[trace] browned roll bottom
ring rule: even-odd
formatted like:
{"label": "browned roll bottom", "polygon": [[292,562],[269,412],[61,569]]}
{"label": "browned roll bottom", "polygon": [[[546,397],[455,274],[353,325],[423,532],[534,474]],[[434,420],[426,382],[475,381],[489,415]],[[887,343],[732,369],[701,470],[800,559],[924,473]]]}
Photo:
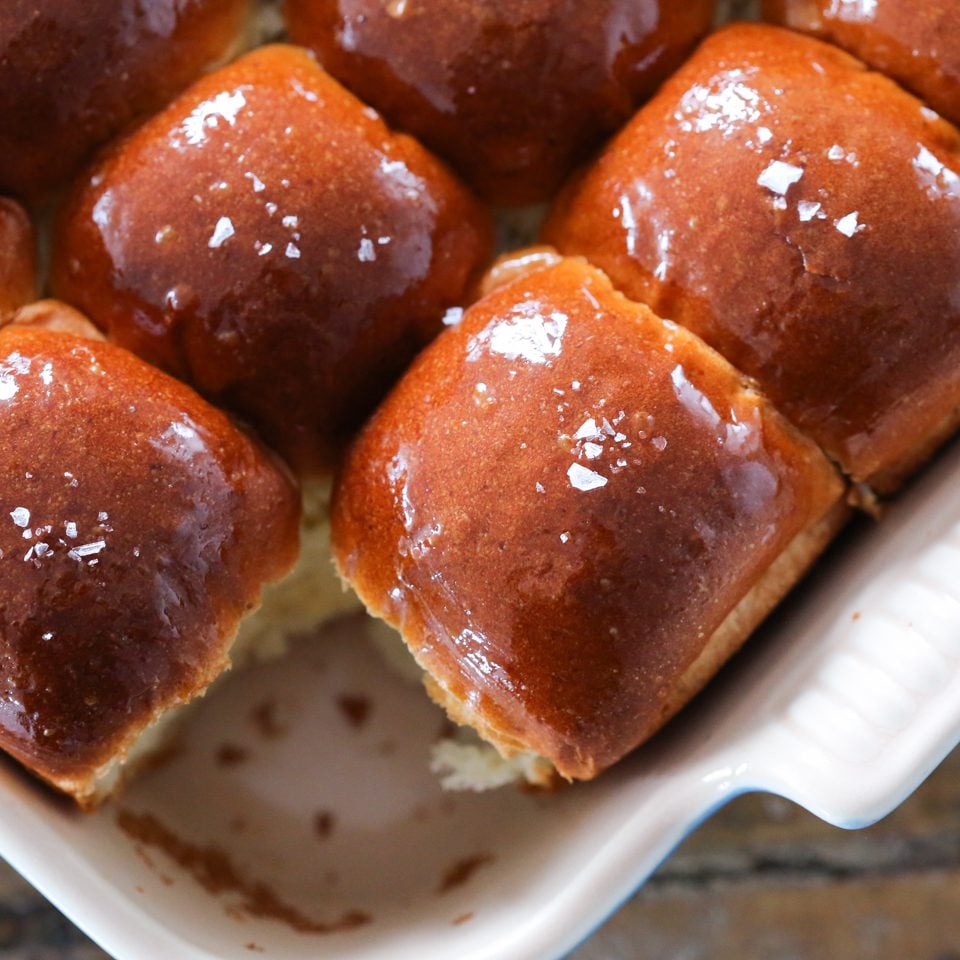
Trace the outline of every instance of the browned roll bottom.
{"label": "browned roll bottom", "polygon": [[417,136],[447,159],[491,202],[502,204],[530,203],[550,198],[574,164],[584,159],[603,137],[616,130],[678,65],[711,24],[715,0],[588,0],[363,0],[286,0],[285,11],[292,39],[313,48],[326,68],[350,89],[383,112],[394,123]]}
{"label": "browned roll bottom", "polygon": [[333,543],[339,570],[372,612],[397,628],[428,676],[430,692],[459,722],[471,725],[506,754],[529,750],[548,759],[565,778],[591,778],[648,737],[708,679],[818,554],[843,515],[841,482],[821,452],[785,421],[728,363],[695,336],[616,293],[606,278],[580,260],[568,259],[509,282],[468,309],[461,325],[444,333],[420,356],[362,432],[349,454],[333,500]]}
{"label": "browned roll bottom", "polygon": [[770,26],[740,24],[715,33],[557,201],[543,238],[567,254],[582,254],[603,269],[623,292],[700,335],[737,367],[757,379],[774,404],[857,479],[890,491],[956,426],[960,396],[960,133],[898,87],[832,46]]}
{"label": "browned roll bottom", "polygon": [[[0,328],[0,746],[49,783],[87,805],[110,785],[112,772],[145,730],[169,711],[200,693],[228,665],[228,651],[241,618],[259,604],[261,588],[285,574],[296,556],[299,497],[295,485],[269,454],[188,388],[115,346],[42,327],[13,324]],[[57,309],[47,304],[47,320],[56,328]],[[80,329],[70,311],[65,320]]]}
{"label": "browned roll bottom", "polygon": [[61,215],[55,246],[52,283],[57,295],[82,309],[117,342],[190,383],[209,399],[242,415],[299,470],[308,474],[324,470],[423,342],[438,330],[446,308],[462,301],[467,285],[488,257],[492,233],[486,213],[444,167],[412,139],[391,134],[379,117],[330,78],[299,47],[263,47],[198,82],[165,110],[107,152],[82,177]]}
{"label": "browned roll bottom", "polygon": [[866,2],[827,0],[763,0],[763,13],[766,18],[781,25],[806,32],[836,44],[911,90],[954,123],[960,123],[960,5],[954,0],[873,0]]}
{"label": "browned roll bottom", "polygon": [[136,117],[156,109],[226,51],[236,39],[250,4],[249,0],[75,0],[5,0],[0,6],[0,191],[33,198],[40,197],[71,175],[90,151]]}

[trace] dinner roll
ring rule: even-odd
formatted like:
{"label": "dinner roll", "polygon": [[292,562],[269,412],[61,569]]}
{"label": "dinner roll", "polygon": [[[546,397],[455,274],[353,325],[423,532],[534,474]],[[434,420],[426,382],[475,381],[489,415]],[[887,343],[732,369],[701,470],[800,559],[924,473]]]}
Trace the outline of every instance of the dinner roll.
{"label": "dinner roll", "polygon": [[35,299],[37,295],[37,273],[36,240],[31,222],[21,206],[8,198],[0,197],[0,323],[11,312]]}
{"label": "dinner roll", "polygon": [[35,325],[11,324],[0,329],[0,708],[0,746],[44,780],[88,806],[111,790],[124,760],[156,745],[158,728],[174,710],[202,692],[229,664],[230,647],[242,618],[258,606],[262,587],[286,573],[296,557],[299,498],[294,482],[269,454],[193,391],[116,346]]}
{"label": "dinner roll", "polygon": [[328,468],[343,442],[362,421],[422,343],[439,330],[446,309],[460,301],[469,282],[488,256],[492,234],[486,213],[446,169],[411,138],[392,135],[378,116],[326,75],[306,52],[289,45],[263,47],[198,82],[164,111],[106,153],[82,178],[62,213],[55,245],[52,281],[57,295],[82,309],[118,343],[191,383],[205,396],[249,419],[269,442],[306,475]]}
{"label": "dinner roll", "polygon": [[710,25],[715,0],[589,0],[485,0],[286,0],[285,11],[292,39],[313,48],[329,72],[400,127],[413,133],[451,162],[489,200],[500,205],[548,200],[567,172],[607,135],[619,127],[677,66]]}
{"label": "dinner roll", "polygon": [[865,2],[843,0],[763,0],[763,13],[767,19],[833,42],[904,85],[955,123],[960,123],[960,4],[955,0],[872,0]]}
{"label": "dinner roll", "polygon": [[565,778],[589,779],[649,737],[704,684],[815,558],[843,517],[841,481],[818,448],[798,433],[741,375],[697,337],[619,295],[600,272],[569,258],[508,283],[475,304],[419,357],[356,439],[335,490],[332,522],[335,559],[369,610],[398,629],[427,676],[428,689],[457,722],[470,725],[504,753],[544,757]]}
{"label": "dinner roll", "polygon": [[91,150],[137,116],[153,110],[197,76],[206,65],[222,56],[236,39],[250,4],[249,0],[71,0],[5,0],[0,6],[0,190],[22,196],[37,198],[69,176]]}
{"label": "dinner roll", "polygon": [[772,26],[740,24],[713,35],[560,198],[542,235],[564,253],[587,255],[624,293],[696,332],[742,371],[756,378],[775,405],[857,479],[889,492],[956,426],[960,402],[960,133],[907,93],[832,46]]}

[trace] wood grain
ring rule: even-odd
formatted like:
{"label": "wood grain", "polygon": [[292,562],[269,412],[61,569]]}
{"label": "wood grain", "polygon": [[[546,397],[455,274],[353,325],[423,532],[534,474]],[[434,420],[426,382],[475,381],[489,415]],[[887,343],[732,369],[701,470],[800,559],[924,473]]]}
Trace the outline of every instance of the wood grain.
{"label": "wood grain", "polygon": [[919,791],[887,819],[867,830],[848,832],[830,827],[799,808],[778,798],[758,795],[736,799],[683,844],[633,899],[572,955],[569,960],[844,960],[960,960],[960,749],[935,772]]}

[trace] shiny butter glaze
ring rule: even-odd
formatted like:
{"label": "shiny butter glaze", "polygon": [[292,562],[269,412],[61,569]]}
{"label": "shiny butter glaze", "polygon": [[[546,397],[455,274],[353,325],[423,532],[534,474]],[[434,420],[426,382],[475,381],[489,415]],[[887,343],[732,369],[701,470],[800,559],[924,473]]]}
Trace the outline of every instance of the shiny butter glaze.
{"label": "shiny butter glaze", "polygon": [[20,205],[7,198],[0,197],[0,324],[6,315],[35,299],[37,295],[37,260],[36,239],[32,225],[26,213]]}
{"label": "shiny butter glaze", "polygon": [[544,239],[564,252],[588,255],[627,294],[698,333],[740,369],[757,379],[777,406],[857,477],[887,488],[924,453],[960,404],[960,134],[917,100],[831,46],[766,25],[738,25],[714,34],[609,146],[593,167],[564,192],[544,229]]}
{"label": "shiny butter glaze", "polygon": [[285,10],[292,39],[314,48],[329,71],[393,122],[416,135],[448,159],[492,202],[511,204],[549,199],[566,173],[606,136],[620,126],[678,64],[710,25],[715,0],[589,0],[286,0]]}
{"label": "shiny butter glaze", "polygon": [[333,540],[338,565],[372,611],[400,629],[422,665],[490,729],[548,758],[568,777],[589,778],[627,752],[658,727],[678,680],[728,614],[796,535],[821,517],[840,494],[840,484],[820,452],[796,433],[725,361],[695,337],[615,293],[604,276],[578,260],[566,260],[497,290],[467,310],[462,324],[444,333],[416,362],[362,432],[347,461],[333,501]]}
{"label": "shiny butter glaze", "polygon": [[377,115],[328,77],[305,51],[289,46],[265,47],[202,80],[89,169],[63,210],[55,245],[53,283],[59,296],[81,308],[119,343],[191,383],[205,395],[250,420],[268,441],[305,473],[329,466],[343,440],[362,420],[419,347],[439,326],[446,308],[460,300],[470,279],[486,258],[491,240],[486,214],[450,174],[411,138],[392,135]]}
{"label": "shiny butter glaze", "polygon": [[265,451],[188,388],[115,346],[15,323],[0,329],[0,745],[45,779],[83,798],[97,769],[121,752],[158,713],[199,693],[226,665],[228,648],[240,618],[259,602],[260,587],[285,573],[296,555],[299,505],[296,487]]}
{"label": "shiny butter glaze", "polygon": [[202,71],[205,66],[223,55],[237,36],[250,0],[72,0],[4,0],[0,7],[0,190],[36,198],[70,176],[93,146],[103,142],[138,115],[155,110]]}
{"label": "shiny butter glaze", "polygon": [[767,19],[809,33],[834,43],[860,58],[874,68],[897,80],[955,123],[960,123],[960,4],[953,0],[801,0],[764,0],[763,13]]}

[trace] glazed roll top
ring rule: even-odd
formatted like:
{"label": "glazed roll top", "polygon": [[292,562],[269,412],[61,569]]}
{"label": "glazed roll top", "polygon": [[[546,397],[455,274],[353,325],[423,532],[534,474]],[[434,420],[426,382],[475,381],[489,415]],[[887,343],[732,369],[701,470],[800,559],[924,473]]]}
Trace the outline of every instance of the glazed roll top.
{"label": "glazed roll top", "polygon": [[690,333],[617,294],[604,276],[579,260],[566,260],[511,282],[470,307],[460,325],[444,333],[421,355],[362,432],[349,455],[333,501],[333,542],[338,567],[371,611],[398,629],[428,677],[428,688],[458,722],[472,725],[506,755],[526,750],[548,759],[565,778],[590,778],[648,737],[706,681],[814,557],[837,523],[842,485],[824,456],[785,421],[725,360]]}
{"label": "glazed roll top", "polygon": [[767,19],[811,34],[834,43],[860,58],[872,67],[897,80],[955,123],[960,123],[960,4],[953,0],[874,0],[867,2],[838,2],[834,0],[763,0],[763,13]]}
{"label": "glazed roll top", "polygon": [[11,312],[37,298],[37,261],[36,240],[30,220],[20,205],[7,198],[0,197],[0,322]]}
{"label": "glazed roll top", "polygon": [[228,650],[242,617],[258,605],[262,586],[286,573],[296,556],[299,498],[294,484],[265,451],[189,389],[114,345],[15,323],[0,331],[0,746],[41,777],[83,803],[90,803],[141,735],[167,711],[201,692],[228,663]]}
{"label": "glazed roll top", "polygon": [[264,47],[197,83],[160,114],[106,153],[84,176],[62,212],[55,247],[52,282],[59,296],[83,310],[117,342],[193,384],[201,393],[252,421],[264,438],[305,474],[323,470],[334,460],[342,440],[359,424],[418,348],[439,328],[446,309],[462,300],[466,286],[488,255],[491,236],[486,214],[449,172],[411,138],[392,135],[377,115],[328,77],[305,51],[286,46]]}
{"label": "glazed roll top", "polygon": [[156,109],[198,75],[204,67],[224,55],[236,41],[251,3],[247,0],[85,0],[5,0],[0,7],[0,189],[20,196],[39,197],[70,175],[93,147],[103,142],[138,115]]}
{"label": "glazed roll top", "polygon": [[889,491],[956,425],[960,391],[960,133],[896,85],[830,45],[773,27],[743,24],[715,33],[560,198],[544,231],[544,238],[567,254],[582,254],[606,271],[618,288],[700,335],[742,371],[756,378],[777,407],[826,449],[856,479]]}
{"label": "glazed roll top", "polygon": [[682,4],[655,0],[485,0],[286,0],[285,11],[292,39],[314,49],[325,67],[358,95],[443,155],[491,202],[505,204],[529,203],[550,198],[567,172],[605,136],[617,129],[675,68],[710,26],[715,0],[688,0]]}

